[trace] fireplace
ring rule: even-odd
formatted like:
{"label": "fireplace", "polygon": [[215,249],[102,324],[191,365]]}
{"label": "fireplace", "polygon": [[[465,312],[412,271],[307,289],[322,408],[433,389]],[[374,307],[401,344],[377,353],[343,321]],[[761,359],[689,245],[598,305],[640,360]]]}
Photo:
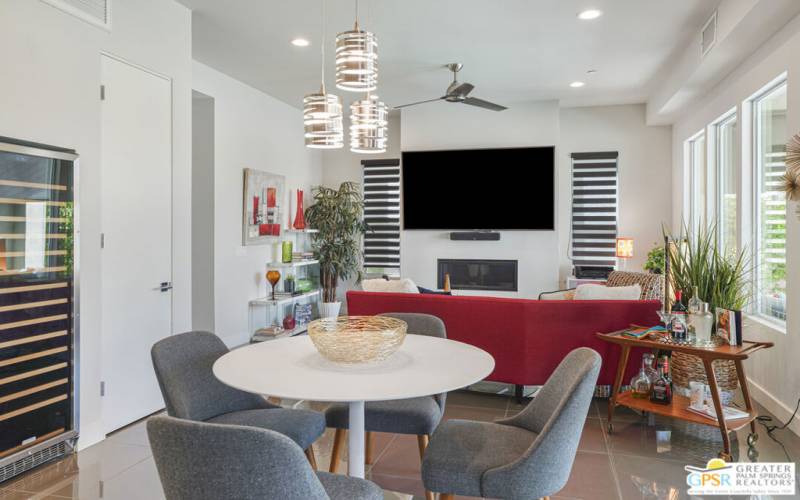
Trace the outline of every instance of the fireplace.
{"label": "fireplace", "polygon": [[445,275],[449,273],[451,289],[458,290],[499,291],[514,292],[518,291],[517,269],[519,263],[515,260],[463,259],[437,259],[437,285],[440,290],[444,287]]}

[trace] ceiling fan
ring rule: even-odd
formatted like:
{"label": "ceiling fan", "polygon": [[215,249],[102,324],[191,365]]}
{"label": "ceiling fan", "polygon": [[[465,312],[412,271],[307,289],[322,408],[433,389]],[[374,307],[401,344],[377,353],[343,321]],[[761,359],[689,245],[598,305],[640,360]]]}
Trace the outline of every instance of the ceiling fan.
{"label": "ceiling fan", "polygon": [[444,95],[437,98],[397,106],[393,109],[397,109],[442,100],[446,100],[447,102],[462,103],[495,111],[501,111],[507,109],[507,107],[477,98],[468,96],[475,87],[469,83],[461,83],[456,80],[457,74],[464,66],[460,63],[451,63],[444,66],[453,73],[453,81],[448,87]]}

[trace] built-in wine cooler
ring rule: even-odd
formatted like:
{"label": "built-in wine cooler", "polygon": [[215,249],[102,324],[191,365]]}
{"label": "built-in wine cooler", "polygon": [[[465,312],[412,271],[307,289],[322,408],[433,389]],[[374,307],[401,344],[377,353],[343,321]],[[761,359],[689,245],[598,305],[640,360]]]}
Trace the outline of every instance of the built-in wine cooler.
{"label": "built-in wine cooler", "polygon": [[0,482],[45,462],[70,452],[77,437],[76,359],[77,285],[75,213],[76,155],[74,151],[14,140],[0,137]]}

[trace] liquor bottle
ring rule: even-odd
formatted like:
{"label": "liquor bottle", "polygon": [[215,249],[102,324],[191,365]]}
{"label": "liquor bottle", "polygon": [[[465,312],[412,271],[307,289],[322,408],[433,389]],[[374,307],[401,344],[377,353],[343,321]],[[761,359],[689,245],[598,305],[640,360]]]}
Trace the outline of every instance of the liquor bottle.
{"label": "liquor bottle", "polygon": [[450,275],[449,273],[445,273],[443,291],[446,292],[450,292],[451,290],[450,279]]}
{"label": "liquor bottle", "polygon": [[647,355],[643,355],[641,368],[639,373],[631,380],[630,384],[633,398],[646,399],[650,396],[652,386],[650,378],[648,375],[648,367],[652,370],[652,364],[647,364],[652,362],[652,354],[648,359]]}
{"label": "liquor bottle", "polygon": [[662,372],[664,376],[668,381],[671,389],[673,388],[673,382],[671,372],[670,356],[666,354],[659,357],[661,363],[663,363],[663,370]]}
{"label": "liquor bottle", "polygon": [[653,384],[650,394],[650,401],[655,403],[667,405],[672,403],[672,389],[669,381],[665,375],[665,369],[666,369],[663,358],[659,360],[658,364],[660,375],[659,379]]}
{"label": "liquor bottle", "polygon": [[686,308],[682,303],[682,294],[680,290],[675,292],[675,302],[672,307],[671,311],[673,315],[670,328],[672,337],[677,340],[685,340],[687,336],[687,312]]}
{"label": "liquor bottle", "polygon": [[694,285],[693,289],[693,293],[692,297],[688,302],[688,314],[696,314],[700,312],[701,305],[703,302],[699,297],[698,287]]}

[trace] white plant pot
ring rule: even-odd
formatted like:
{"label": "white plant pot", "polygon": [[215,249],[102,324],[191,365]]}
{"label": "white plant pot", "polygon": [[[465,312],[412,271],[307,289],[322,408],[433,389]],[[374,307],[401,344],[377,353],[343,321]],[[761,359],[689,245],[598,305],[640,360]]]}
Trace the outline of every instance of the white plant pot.
{"label": "white plant pot", "polygon": [[320,303],[319,308],[321,318],[325,318],[338,317],[340,311],[341,305],[341,301],[335,302],[324,302]]}

